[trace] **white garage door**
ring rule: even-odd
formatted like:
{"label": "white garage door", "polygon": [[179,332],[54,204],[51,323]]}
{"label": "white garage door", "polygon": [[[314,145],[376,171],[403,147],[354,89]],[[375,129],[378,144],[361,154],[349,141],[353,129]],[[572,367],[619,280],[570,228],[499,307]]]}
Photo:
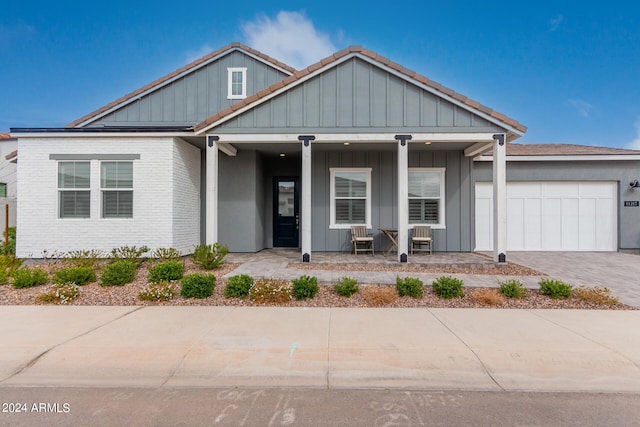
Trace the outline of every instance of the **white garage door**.
{"label": "white garage door", "polygon": [[[507,182],[507,250],[520,251],[617,251],[617,182]],[[493,190],[492,183],[476,183],[476,250],[492,250],[493,242]]]}

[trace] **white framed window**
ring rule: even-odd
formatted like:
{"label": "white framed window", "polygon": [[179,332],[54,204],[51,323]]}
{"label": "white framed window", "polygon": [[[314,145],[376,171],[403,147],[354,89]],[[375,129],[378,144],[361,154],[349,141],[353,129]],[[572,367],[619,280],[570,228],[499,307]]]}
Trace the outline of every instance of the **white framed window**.
{"label": "white framed window", "polygon": [[133,162],[129,161],[102,161],[100,164],[100,172],[101,178],[100,183],[102,207],[102,218],[133,218]]}
{"label": "white framed window", "polygon": [[247,68],[235,67],[233,68],[228,68],[228,99],[242,99],[246,98],[246,76]]}
{"label": "white framed window", "polygon": [[7,197],[7,183],[0,182],[0,197]]}
{"label": "white framed window", "polygon": [[409,168],[408,173],[408,187],[409,201],[408,218],[409,226],[422,225],[429,225],[435,228],[445,228],[445,168]]}
{"label": "white framed window", "polygon": [[59,218],[90,218],[90,162],[86,161],[71,161],[67,162],[58,162],[58,186],[59,208]]}
{"label": "white framed window", "polygon": [[371,226],[371,168],[330,168],[330,228],[343,229],[349,228],[353,225],[365,225],[370,228]]}

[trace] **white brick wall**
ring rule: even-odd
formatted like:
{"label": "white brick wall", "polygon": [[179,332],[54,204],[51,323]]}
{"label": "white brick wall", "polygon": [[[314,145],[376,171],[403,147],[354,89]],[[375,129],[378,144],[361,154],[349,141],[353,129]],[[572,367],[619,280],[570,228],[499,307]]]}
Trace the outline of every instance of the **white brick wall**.
{"label": "white brick wall", "polygon": [[200,243],[200,185],[201,155],[199,149],[177,138],[173,147],[173,185],[172,189],[173,211],[173,247],[180,250],[183,254],[192,253],[195,245]]}
{"label": "white brick wall", "polygon": [[[175,247],[183,252],[188,252],[199,240],[199,179],[196,186],[189,187],[181,183],[179,192],[174,191],[173,180],[174,176],[182,177],[186,168],[189,174],[199,174],[200,161],[195,162],[197,148],[186,147],[184,142],[168,137],[146,138],[89,137],[85,138],[59,138],[19,139],[18,190],[19,197],[17,213],[17,256],[40,258],[44,250],[63,252],[74,250],[97,249],[106,251],[126,245],[147,246],[153,249],[160,247]],[[57,161],[48,159],[50,154],[139,154],[141,159],[133,161],[133,219],[120,218],[108,219],[101,218],[100,205],[100,161],[91,159],[91,217],[87,219],[58,219]],[[179,209],[174,210],[173,200],[193,208],[194,219],[180,222],[181,228],[180,233],[174,233],[174,215]],[[187,153],[180,158],[176,153]],[[182,195],[174,197],[174,192]],[[180,236],[179,242],[174,236]]]}

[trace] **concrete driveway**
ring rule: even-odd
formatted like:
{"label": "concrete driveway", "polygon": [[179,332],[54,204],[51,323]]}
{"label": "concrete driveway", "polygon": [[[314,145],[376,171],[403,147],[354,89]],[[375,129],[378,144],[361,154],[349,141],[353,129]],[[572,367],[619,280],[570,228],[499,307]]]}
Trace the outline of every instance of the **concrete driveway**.
{"label": "concrete driveway", "polygon": [[607,287],[623,303],[640,308],[640,256],[630,254],[614,252],[509,252],[507,256],[508,261],[523,265],[545,273],[553,278],[559,279],[571,284],[575,287],[581,285]]}

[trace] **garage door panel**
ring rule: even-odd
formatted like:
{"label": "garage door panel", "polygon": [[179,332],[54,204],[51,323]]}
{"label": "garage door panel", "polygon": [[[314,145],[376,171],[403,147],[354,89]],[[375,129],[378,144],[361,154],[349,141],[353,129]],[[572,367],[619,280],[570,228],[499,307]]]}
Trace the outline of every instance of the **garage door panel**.
{"label": "garage door panel", "polygon": [[615,238],[617,231],[614,227],[616,214],[614,206],[615,206],[615,202],[609,199],[601,199],[596,201],[595,212],[596,210],[596,247],[605,250],[616,246]]}
{"label": "garage door panel", "polygon": [[528,199],[524,201],[524,211],[525,215],[524,220],[524,249],[533,250],[539,250],[542,248],[541,241],[542,220],[541,213],[541,208],[542,204],[540,198],[536,198],[532,199]]}
{"label": "garage door panel", "polygon": [[560,183],[552,182],[554,183],[541,183],[542,187],[542,197],[547,198],[564,198],[579,197],[580,192],[579,189],[579,183],[568,183],[564,182]]}
{"label": "garage door panel", "polygon": [[590,248],[597,248],[596,241],[596,200],[584,198],[580,200],[579,213],[579,233],[580,243],[579,248],[583,250],[587,250]]}
{"label": "garage door panel", "polygon": [[562,247],[562,199],[546,199],[542,201],[542,248],[545,250],[560,250]]}
{"label": "garage door panel", "polygon": [[524,199],[507,199],[507,211],[509,214],[507,217],[507,234],[509,237],[510,244],[515,250],[525,248],[524,228],[525,215],[524,204]]}
{"label": "garage door panel", "polygon": [[580,205],[578,198],[564,198],[561,202],[562,207],[561,216],[562,230],[561,228],[562,239],[561,248],[565,250],[580,250],[580,223],[579,219]]}

